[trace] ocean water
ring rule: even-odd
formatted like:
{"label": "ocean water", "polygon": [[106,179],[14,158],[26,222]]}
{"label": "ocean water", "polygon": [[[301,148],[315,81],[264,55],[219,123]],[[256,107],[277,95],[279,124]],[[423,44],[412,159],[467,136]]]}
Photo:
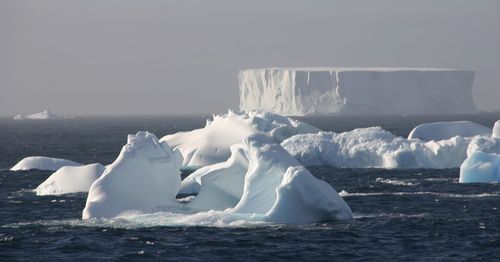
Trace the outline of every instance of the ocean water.
{"label": "ocean water", "polygon": [[[109,220],[80,221],[87,194],[38,197],[31,191],[53,172],[47,171],[32,171],[12,172],[7,170],[24,156],[39,155],[65,158],[84,163],[99,162],[105,164],[111,163],[126,142],[126,135],[141,130],[151,131],[158,136],[204,126],[207,116],[165,117],[94,117],[70,119],[61,121],[15,121],[0,118],[0,260],[39,260],[44,261],[76,259],[123,260],[269,260],[428,260],[475,260],[498,261],[500,254],[500,184],[458,184],[459,169],[433,170],[429,169],[405,170],[363,169],[345,169],[326,167],[309,168],[314,175],[330,183],[344,198],[353,210],[354,220],[347,222],[329,222],[306,225],[255,224],[249,223],[227,223],[213,214],[202,227],[175,223],[175,216],[160,214],[139,218],[135,221]],[[481,115],[416,117],[408,116],[394,117],[303,117],[299,119],[326,130],[340,131],[369,126],[380,126],[405,137],[414,125],[424,122],[447,120],[472,120],[490,127],[499,118],[500,114],[479,114]]]}

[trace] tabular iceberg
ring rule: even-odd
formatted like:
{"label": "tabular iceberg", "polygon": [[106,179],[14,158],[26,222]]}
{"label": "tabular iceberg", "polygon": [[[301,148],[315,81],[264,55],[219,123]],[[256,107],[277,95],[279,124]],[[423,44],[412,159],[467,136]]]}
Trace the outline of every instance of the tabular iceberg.
{"label": "tabular iceberg", "polygon": [[23,159],[10,169],[11,171],[28,170],[34,169],[55,171],[64,166],[81,166],[81,164],[70,160],[40,156],[30,156],[32,157],[27,157]]}
{"label": "tabular iceberg", "polygon": [[472,97],[472,87],[475,73],[471,71],[452,69],[418,68],[265,68],[243,70],[239,74],[240,109],[245,111],[256,110],[263,110],[286,115],[339,114],[447,114],[470,113],[477,112]]}
{"label": "tabular iceberg", "polygon": [[183,168],[196,168],[225,161],[230,157],[230,145],[242,142],[245,137],[252,134],[265,133],[271,135],[275,141],[280,142],[287,138],[296,134],[309,133],[317,133],[319,129],[300,121],[272,113],[255,111],[238,113],[230,111],[226,114],[213,116],[213,120],[207,120],[206,127],[199,129],[165,136],[159,141],[166,141],[173,149],[178,149],[184,158]]}
{"label": "tabular iceberg", "polygon": [[409,135],[407,139],[418,139],[426,141],[435,140],[443,140],[451,138],[457,136],[467,137],[480,136],[490,136],[492,132],[491,129],[470,121],[452,121],[450,122],[441,122],[427,123],[419,125],[412,130]]}
{"label": "tabular iceberg", "polygon": [[59,169],[55,172],[35,189],[37,195],[57,195],[81,192],[88,192],[93,182],[99,178],[106,168],[98,163],[81,166],[65,166]]}

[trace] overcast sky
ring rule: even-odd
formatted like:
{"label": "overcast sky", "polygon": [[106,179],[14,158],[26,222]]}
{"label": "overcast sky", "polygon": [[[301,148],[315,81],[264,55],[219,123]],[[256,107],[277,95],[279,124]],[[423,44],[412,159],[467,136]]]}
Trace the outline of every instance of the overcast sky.
{"label": "overcast sky", "polygon": [[474,0],[382,1],[296,1],[284,0],[212,1],[70,0],[0,0],[0,115],[26,114],[48,108],[59,114],[86,115],[213,113],[225,111],[229,108],[237,109],[238,103],[237,71],[246,68],[277,66],[376,66],[407,67],[453,67],[477,70],[473,92],[476,105],[480,110],[500,110],[500,1]]}

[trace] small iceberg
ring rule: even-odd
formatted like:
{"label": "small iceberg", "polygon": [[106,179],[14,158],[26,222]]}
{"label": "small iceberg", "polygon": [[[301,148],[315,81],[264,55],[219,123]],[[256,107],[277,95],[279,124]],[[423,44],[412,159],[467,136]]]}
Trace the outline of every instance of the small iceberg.
{"label": "small iceberg", "polygon": [[13,117],[13,120],[43,120],[56,119],[75,118],[72,116],[63,116],[57,115],[48,110],[44,110],[44,111],[27,115],[17,115]]}
{"label": "small iceberg", "polygon": [[10,169],[11,171],[30,170],[34,169],[43,170],[54,171],[64,166],[81,166],[82,164],[69,160],[64,159],[47,157],[43,156],[31,156],[25,158],[20,161]]}
{"label": "small iceberg", "polygon": [[81,166],[66,166],[62,167],[55,172],[35,189],[37,195],[59,195],[71,193],[88,192],[93,182],[99,178],[106,168],[98,163]]}
{"label": "small iceberg", "polygon": [[428,141],[435,140],[433,141],[446,140],[456,136],[466,137],[483,136],[490,136],[492,132],[491,129],[473,122],[469,121],[452,121],[450,122],[439,122],[427,123],[416,126],[409,134],[408,139],[419,139],[424,141]]}

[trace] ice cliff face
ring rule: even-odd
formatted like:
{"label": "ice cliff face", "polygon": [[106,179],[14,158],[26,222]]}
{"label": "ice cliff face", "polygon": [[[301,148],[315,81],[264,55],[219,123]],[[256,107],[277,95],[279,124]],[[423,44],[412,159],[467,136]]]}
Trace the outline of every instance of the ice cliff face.
{"label": "ice cliff face", "polygon": [[241,71],[239,75],[240,109],[245,111],[254,110],[264,110],[287,115],[338,114],[428,114],[471,113],[476,111],[472,96],[472,86],[475,72],[470,71],[451,69],[401,68],[268,68],[266,69],[251,69]]}

